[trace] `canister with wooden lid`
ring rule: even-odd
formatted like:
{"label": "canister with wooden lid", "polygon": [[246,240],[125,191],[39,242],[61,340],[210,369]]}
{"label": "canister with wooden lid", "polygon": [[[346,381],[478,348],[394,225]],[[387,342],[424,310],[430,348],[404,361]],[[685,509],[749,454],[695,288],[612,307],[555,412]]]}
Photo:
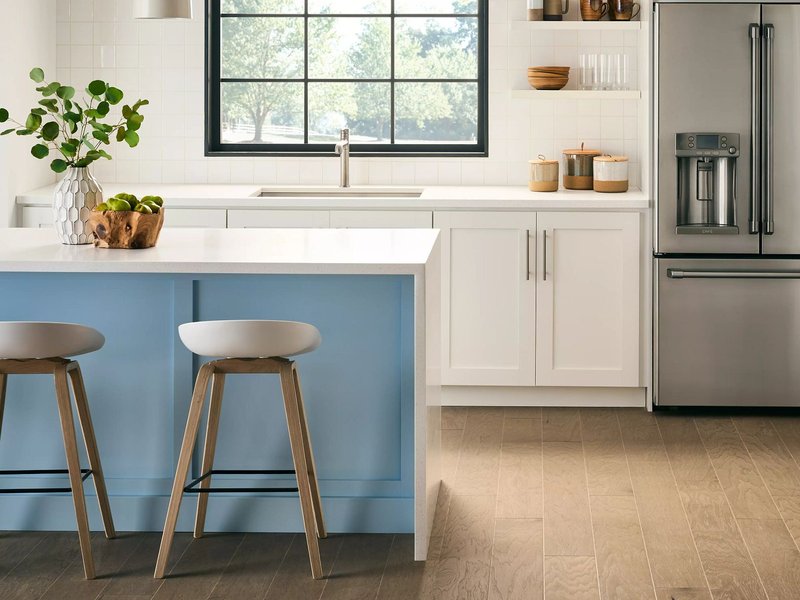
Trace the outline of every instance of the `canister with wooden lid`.
{"label": "canister with wooden lid", "polygon": [[627,191],[629,186],[628,173],[628,158],[625,156],[617,156],[604,155],[595,157],[594,156],[593,167],[594,178],[593,189],[597,192],[618,193]]}
{"label": "canister with wooden lid", "polygon": [[582,190],[591,190],[593,186],[593,161],[594,157],[602,155],[601,151],[595,150],[585,149],[583,142],[580,149],[568,149],[563,151],[564,163],[565,170],[564,171],[563,181],[565,189]]}
{"label": "canister with wooden lid", "polygon": [[537,159],[529,160],[530,168],[529,190],[536,192],[554,192],[558,190],[559,164],[557,160],[549,160],[543,155],[539,155]]}

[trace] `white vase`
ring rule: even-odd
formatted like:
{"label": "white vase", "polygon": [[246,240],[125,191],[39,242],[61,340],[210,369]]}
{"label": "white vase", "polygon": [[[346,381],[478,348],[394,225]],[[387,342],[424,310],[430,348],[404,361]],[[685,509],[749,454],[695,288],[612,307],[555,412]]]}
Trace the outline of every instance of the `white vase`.
{"label": "white vase", "polygon": [[63,244],[72,245],[88,244],[93,242],[93,236],[89,230],[87,224],[90,213],[94,207],[103,202],[103,190],[87,168],[71,167],[56,188],[54,196],[54,217],[57,234]]}

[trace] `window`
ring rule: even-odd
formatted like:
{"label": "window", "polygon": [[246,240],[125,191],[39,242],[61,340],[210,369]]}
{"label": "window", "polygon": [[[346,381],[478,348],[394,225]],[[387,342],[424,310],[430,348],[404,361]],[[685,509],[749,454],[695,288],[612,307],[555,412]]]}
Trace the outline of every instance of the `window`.
{"label": "window", "polygon": [[209,0],[208,30],[207,151],[209,155],[265,154],[288,155],[331,154],[343,127],[351,128],[351,153],[367,155],[486,155],[487,129],[488,0]]}

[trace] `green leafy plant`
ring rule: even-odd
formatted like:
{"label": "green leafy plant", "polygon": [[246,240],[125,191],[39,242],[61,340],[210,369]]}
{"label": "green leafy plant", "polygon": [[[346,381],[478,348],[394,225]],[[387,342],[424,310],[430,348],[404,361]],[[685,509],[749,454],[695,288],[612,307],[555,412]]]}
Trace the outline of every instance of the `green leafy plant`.
{"label": "green leafy plant", "polygon": [[86,88],[86,96],[79,100],[75,98],[76,89],[57,82],[46,82],[44,70],[37,67],[30,72],[30,79],[41,85],[35,89],[43,95],[37,107],[32,108],[23,124],[11,118],[7,109],[0,107],[0,123],[11,122],[16,126],[0,132],[0,136],[15,133],[20,136],[35,136],[39,141],[31,148],[31,154],[38,159],[44,159],[55,153],[57,157],[50,164],[51,169],[58,174],[70,167],[86,167],[101,158],[111,160],[111,156],[103,147],[111,144],[114,140],[127,143],[131,148],[139,144],[139,130],[145,118],[138,111],[150,102],[142,98],[132,105],[123,105],[120,117],[112,116],[112,107],[120,104],[124,96],[122,91],[101,80],[93,80]]}

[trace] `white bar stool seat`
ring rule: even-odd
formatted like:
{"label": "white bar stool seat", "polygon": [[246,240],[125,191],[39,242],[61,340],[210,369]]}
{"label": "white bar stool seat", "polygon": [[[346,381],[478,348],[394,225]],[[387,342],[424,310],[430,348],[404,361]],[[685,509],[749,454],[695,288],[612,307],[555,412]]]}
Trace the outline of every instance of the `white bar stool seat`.
{"label": "white bar stool seat", "polygon": [[[27,470],[1,470],[0,475],[68,474],[70,482],[69,488],[0,488],[0,494],[25,493],[71,492],[74,506],[85,577],[92,580],[95,576],[83,483],[91,474],[94,482],[106,537],[110,539],[116,535],[83,379],[78,362],[68,358],[93,352],[103,347],[106,339],[96,330],[79,324],[38,322],[0,322],[0,432],[2,427],[8,376],[13,375],[53,375],[67,465],[67,469]],[[78,452],[78,445],[74,423],[70,384],[89,462],[89,469],[81,469]]]}
{"label": "white bar stool seat", "polygon": [[183,324],[179,326],[179,335],[185,346],[195,354],[202,356],[219,357],[254,358],[287,357],[307,353],[316,349],[321,344],[321,335],[317,328],[307,323],[287,321],[243,320],[208,321]]}
{"label": "white bar stool seat", "polygon": [[33,322],[0,322],[0,359],[24,360],[57,357],[73,357],[97,351],[103,347],[106,339],[97,330],[82,325],[67,323]]}
{"label": "white bar stool seat", "polygon": [[[233,320],[187,323],[179,326],[179,335],[186,347],[197,355],[224,358],[207,362],[200,368],[194,390],[180,453],[154,576],[159,579],[164,577],[183,495],[188,492],[198,494],[194,533],[195,538],[203,537],[209,494],[213,492],[255,491],[260,492],[299,492],[301,510],[313,578],[318,579],[323,576],[318,539],[326,535],[316,471],[297,369],[294,362],[285,357],[312,352],[321,344],[320,331],[311,324],[289,321]],[[217,471],[213,469],[224,384],[226,374],[279,374],[294,466],[294,470],[235,471],[231,470]],[[295,474],[298,487],[244,489],[211,487],[212,475],[223,473],[228,474]],[[200,476],[186,484],[209,382],[211,390],[204,450]]]}

